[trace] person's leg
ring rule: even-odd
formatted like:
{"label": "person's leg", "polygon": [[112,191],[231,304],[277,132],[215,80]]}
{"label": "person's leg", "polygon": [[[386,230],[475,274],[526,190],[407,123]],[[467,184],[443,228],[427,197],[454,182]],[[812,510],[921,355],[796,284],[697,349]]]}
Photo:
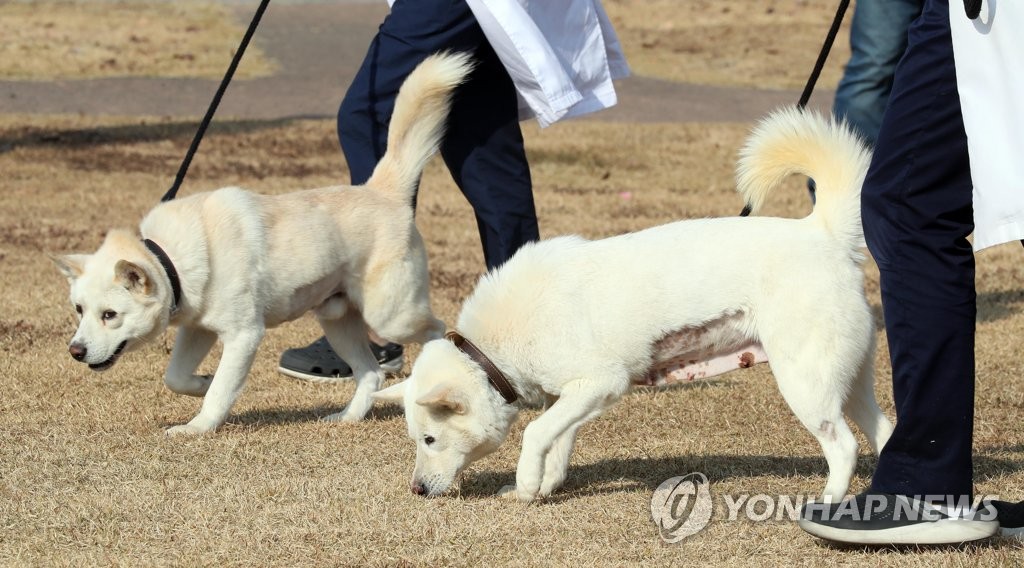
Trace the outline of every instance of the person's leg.
{"label": "person's leg", "polygon": [[443,50],[472,51],[486,41],[473,15],[465,1],[451,0],[397,0],[372,41],[362,64],[346,93],[340,106],[337,119],[338,136],[349,168],[352,184],[361,184],[367,180],[386,149],[387,132],[398,91],[405,79],[420,62],[428,56]]}
{"label": "person's leg", "polygon": [[386,146],[387,127],[399,87],[418,62],[430,54],[443,49],[474,52],[476,66],[468,81],[456,91],[441,152],[455,181],[474,208],[487,268],[492,268],[504,262],[523,244],[539,238],[530,174],[519,124],[517,94],[511,79],[464,1],[409,2],[398,0],[371,45],[363,64],[347,93],[339,110],[338,133],[350,168],[352,183],[361,183],[369,177]]}
{"label": "person's leg", "polygon": [[[998,527],[990,518],[954,519],[952,515],[924,516],[925,503],[964,505],[972,497],[972,445],[974,396],[974,348],[975,302],[973,253],[967,237],[973,229],[972,192],[967,146],[956,86],[947,1],[928,0],[922,16],[910,29],[908,49],[899,67],[861,196],[865,238],[880,271],[883,308],[893,371],[893,386],[897,417],[895,430],[881,452],[870,490],[854,498],[854,511],[861,516],[836,517],[839,509],[825,512],[825,517],[803,518],[802,528],[822,538],[858,543],[924,543],[961,542],[990,536]],[[865,515],[873,497],[878,499],[873,514]]]}
{"label": "person's leg", "polygon": [[368,180],[386,148],[387,128],[398,86],[390,85],[384,90],[379,84],[376,71],[381,57],[381,39],[379,33],[371,42],[367,55],[352,81],[339,107],[337,118],[337,134],[349,171],[351,185],[360,185]]}
{"label": "person's leg", "polygon": [[862,194],[864,236],[880,270],[882,301],[892,364],[897,420],[895,432],[883,450],[871,485],[874,491],[901,494],[972,495],[972,445],[974,394],[974,343],[975,321],[974,256],[967,236],[973,231],[972,186],[967,146],[956,83],[946,2],[929,2],[936,4],[912,30],[913,43],[901,68]]}
{"label": "person's leg", "polygon": [[511,79],[487,41],[482,41],[475,53],[477,66],[468,81],[455,94],[447,134],[440,151],[454,179],[474,209],[487,267],[491,269],[503,263],[523,244],[540,238],[533,197],[530,171],[519,124],[517,94]]}
{"label": "person's leg", "polygon": [[[850,32],[851,56],[845,67],[833,101],[832,113],[837,117],[844,118],[869,145],[874,145],[892,87],[895,69],[907,46],[907,35],[909,26],[921,13],[924,0],[857,0]],[[816,203],[814,179],[808,179],[807,185],[812,204]]]}
{"label": "person's leg", "polygon": [[[386,149],[387,131],[398,91],[407,76],[426,56],[445,50],[476,52],[482,46],[490,50],[482,31],[464,0],[397,0],[372,41],[362,64],[345,95],[338,112],[338,136],[350,170],[351,184],[361,184],[367,180]],[[279,371],[293,377],[309,380],[331,380],[350,377],[352,373],[350,366],[335,354],[325,338],[321,337],[309,346],[286,350],[281,356]],[[384,370],[397,371],[402,367],[403,349],[397,344],[377,345],[371,341],[371,349]],[[490,253],[489,241],[503,242],[485,236],[481,227],[481,235],[489,268],[494,257],[504,261],[503,253]],[[482,66],[488,74],[481,79],[474,73],[469,82],[476,84],[489,79],[494,72],[489,64]],[[452,112],[456,114],[461,106],[457,92]],[[515,104],[515,91],[505,74],[506,80]],[[462,183],[453,170],[456,181]],[[477,203],[470,199],[476,209]]]}
{"label": "person's leg", "polygon": [[910,24],[921,14],[923,0],[857,0],[850,33],[851,56],[837,89],[832,111],[836,116],[844,117],[869,144],[874,144],[892,87],[895,69],[907,46],[907,35]]}

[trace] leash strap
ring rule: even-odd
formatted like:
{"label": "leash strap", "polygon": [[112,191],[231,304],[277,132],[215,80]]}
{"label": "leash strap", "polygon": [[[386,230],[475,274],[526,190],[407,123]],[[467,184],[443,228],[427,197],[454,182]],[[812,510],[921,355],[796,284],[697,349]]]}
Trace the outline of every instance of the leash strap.
{"label": "leash strap", "polygon": [[183,181],[191,162],[221,100],[248,45],[268,5],[271,0],[262,0],[222,80],[196,133],[179,169],[173,184],[161,199],[161,203],[174,199]]}
{"label": "leash strap", "polygon": [[[822,70],[830,52],[842,23],[849,5],[849,0],[841,0],[838,7],[831,26],[820,51],[818,57],[797,104],[797,107],[802,110],[806,107]],[[745,204],[739,216],[744,217],[748,216],[752,213],[751,205]]]}
{"label": "leash strap", "polygon": [[797,105],[801,109],[805,108],[808,102],[835,40],[844,17],[849,5],[849,0],[841,0],[833,21],[820,52],[814,67],[808,79]]}

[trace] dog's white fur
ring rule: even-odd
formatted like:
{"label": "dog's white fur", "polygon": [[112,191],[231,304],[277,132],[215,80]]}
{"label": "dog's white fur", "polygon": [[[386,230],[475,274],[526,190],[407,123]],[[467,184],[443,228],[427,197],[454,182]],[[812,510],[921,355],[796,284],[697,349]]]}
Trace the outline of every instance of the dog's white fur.
{"label": "dog's white fur", "polygon": [[[142,221],[139,231],[166,251],[180,275],[183,297],[173,315],[170,280],[155,256],[130,231],[112,230],[96,254],[65,256],[55,260],[70,282],[70,301],[81,311],[81,322],[71,342],[72,350],[98,371],[113,365],[122,350],[129,350],[162,333],[169,324],[180,326],[164,381],[173,392],[204,398],[200,412],[189,423],[169,428],[168,434],[210,432],[223,423],[242,388],[265,330],[314,310],[332,347],[351,365],[358,386],[348,407],[327,419],[361,420],[372,405],[371,393],[382,386],[384,375],[367,345],[368,328],[389,341],[421,342],[442,336],[445,326],[430,311],[425,249],[413,220],[412,197],[421,171],[440,143],[453,89],[464,80],[472,65],[466,54],[441,54],[427,58],[405,81],[398,96],[390,125],[386,153],[364,186],[322,188],[266,197],[237,188],[226,188],[158,204]],[[217,339],[224,343],[223,356],[212,378],[194,373]]]}
{"label": "dog's white fur", "polygon": [[[813,177],[817,184],[817,206],[808,217],[797,220],[761,217],[688,220],[594,242],[570,235],[526,246],[504,265],[483,277],[461,311],[457,328],[504,372],[524,402],[551,406],[525,428],[514,494],[524,502],[548,495],[562,484],[578,429],[624,395],[633,382],[647,382],[652,368],[681,356],[721,361],[729,353],[733,368],[749,366],[754,353],[766,354],[782,394],[799,420],[820,441],[830,471],[823,495],[836,500],[845,495],[855,466],[858,445],[843,415],[844,411],[864,431],[876,452],[884,445],[893,428],[876,403],[873,388],[874,323],[863,289],[859,193],[870,154],[845,125],[795,110],[782,110],[763,121],[747,142],[738,167],[739,189],[755,213],[782,178],[796,171]],[[504,440],[519,409],[506,403],[489,383],[482,368],[445,339],[426,343],[409,379],[376,393],[376,398],[404,404],[410,435],[418,445],[412,491],[430,496],[444,492],[467,465],[495,450]]]}

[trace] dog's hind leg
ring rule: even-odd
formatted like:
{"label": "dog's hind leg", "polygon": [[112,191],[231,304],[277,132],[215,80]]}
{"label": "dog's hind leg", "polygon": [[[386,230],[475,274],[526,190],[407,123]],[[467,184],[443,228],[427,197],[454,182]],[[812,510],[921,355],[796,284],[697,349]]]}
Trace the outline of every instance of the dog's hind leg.
{"label": "dog's hind leg", "polygon": [[[396,343],[422,343],[443,337],[446,330],[445,323],[435,317],[431,310],[426,288],[422,287],[406,294],[387,294],[373,290],[366,293],[363,315],[368,326],[383,338]],[[400,288],[405,287],[414,288],[417,284],[399,282],[390,286]]]}
{"label": "dog's hind leg", "polygon": [[869,354],[858,375],[849,393],[844,409],[847,415],[856,423],[866,436],[875,454],[879,453],[889,438],[893,430],[892,424],[880,409],[875,396],[874,387],[873,357]]}
{"label": "dog's hind leg", "polygon": [[856,466],[857,452],[857,442],[842,413],[842,405],[846,381],[839,377],[834,376],[839,370],[820,364],[810,355],[802,355],[807,364],[799,364],[786,357],[772,357],[772,351],[768,350],[771,366],[781,393],[796,417],[815,437],[821,446],[830,471],[822,496],[835,502],[845,497]]}
{"label": "dog's hind leg", "polygon": [[360,314],[350,309],[339,318],[320,318],[320,323],[331,346],[340,357],[350,365],[356,385],[356,389],[352,399],[345,409],[340,412],[326,416],[325,421],[360,421],[372,407],[373,401],[371,395],[383,386],[384,374],[369,348],[367,336],[368,330]]}
{"label": "dog's hind leg", "polygon": [[207,330],[189,327],[181,327],[178,331],[169,364],[166,371],[164,381],[166,386],[173,392],[184,395],[200,397],[207,393],[212,379],[210,376],[199,376],[194,374],[199,365],[208,354],[216,339],[216,334]]}
{"label": "dog's hind leg", "polygon": [[367,325],[383,338],[396,343],[422,343],[443,337],[446,330],[445,323],[435,317],[431,309],[429,294],[429,277],[426,254],[422,239],[415,227],[411,226],[409,249],[401,256],[376,264],[374,269],[368,269],[367,282],[363,289],[362,314]]}
{"label": "dog's hind leg", "polygon": [[[417,343],[422,344],[428,341],[443,338],[446,330],[445,323],[435,317],[427,310],[412,316],[408,313],[404,313],[399,317],[393,318],[372,329],[379,335],[395,343]],[[419,306],[411,307],[410,311],[419,308]]]}

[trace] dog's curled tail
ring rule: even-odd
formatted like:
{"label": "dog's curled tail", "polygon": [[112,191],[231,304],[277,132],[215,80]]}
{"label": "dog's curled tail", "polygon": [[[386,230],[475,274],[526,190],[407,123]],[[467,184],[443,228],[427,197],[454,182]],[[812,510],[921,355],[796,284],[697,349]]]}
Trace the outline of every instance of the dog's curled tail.
{"label": "dog's curled tail", "polygon": [[860,212],[860,190],[872,155],[865,144],[843,121],[823,117],[816,113],[792,107],[787,107],[772,113],[758,124],[740,152],[737,170],[737,184],[749,211],[756,213],[765,202],[770,191],[789,175],[796,173],[804,174],[814,180],[816,203],[810,218],[819,220],[827,230],[853,246],[860,246],[863,240]]}
{"label": "dog's curled tail", "polygon": [[442,52],[428,57],[417,66],[404,81],[397,96],[388,132],[388,140],[385,154],[378,163],[366,185],[391,193],[397,198],[411,205],[416,185],[425,165],[437,150],[442,140],[453,91],[464,80],[474,66],[469,53]]}

